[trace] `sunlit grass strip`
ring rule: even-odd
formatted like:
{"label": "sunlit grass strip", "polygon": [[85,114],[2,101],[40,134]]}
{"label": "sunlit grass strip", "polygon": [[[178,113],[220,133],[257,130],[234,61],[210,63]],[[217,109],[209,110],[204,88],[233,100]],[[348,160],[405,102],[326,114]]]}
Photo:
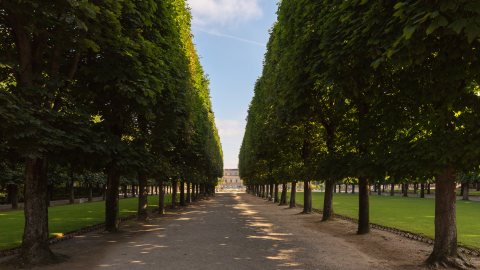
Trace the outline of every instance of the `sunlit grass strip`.
{"label": "sunlit grass strip", "polygon": [[[51,237],[59,237],[66,233],[97,225],[105,221],[105,201],[98,202],[51,207],[49,209],[49,231]],[[5,250],[21,246],[24,226],[24,211],[0,212],[0,250]],[[131,198],[129,199],[121,199],[119,202],[119,214],[121,218],[133,215],[137,213],[138,205],[138,198]],[[148,197],[148,210],[152,210],[158,207],[158,195]],[[165,204],[171,203],[171,194],[165,194]]]}
{"label": "sunlit grass strip", "polygon": [[[430,238],[434,239],[434,223],[435,199],[426,199],[406,197],[374,196],[370,196],[370,222],[383,226],[410,232]],[[457,233],[459,244],[472,249],[480,250],[480,220],[480,202],[464,201],[457,201]],[[358,218],[358,194],[340,194],[336,193],[334,196],[334,213],[353,218]],[[313,208],[323,210],[323,203],[324,193],[314,192],[312,195]],[[297,203],[303,204],[303,193],[297,193]]]}

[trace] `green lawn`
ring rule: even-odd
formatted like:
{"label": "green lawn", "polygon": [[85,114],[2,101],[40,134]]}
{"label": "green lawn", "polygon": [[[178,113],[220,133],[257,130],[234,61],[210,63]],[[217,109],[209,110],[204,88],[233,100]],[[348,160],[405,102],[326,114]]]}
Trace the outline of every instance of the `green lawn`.
{"label": "green lawn", "polygon": [[[374,196],[370,196],[370,222],[384,226],[390,227],[434,238],[434,214],[435,200],[406,197]],[[480,247],[480,202],[462,201],[457,201],[457,232],[459,244],[478,250]],[[336,193],[334,196],[334,213],[354,218],[358,218],[358,194],[340,194]],[[323,203],[324,193],[314,192],[312,195],[313,208],[323,210]],[[297,193],[297,203],[303,204],[303,193]]]}
{"label": "green lawn", "polygon": [[[49,228],[50,236],[61,236],[62,234],[103,223],[105,219],[105,202],[98,202],[60,206],[49,208]],[[24,227],[24,211],[12,211],[8,212],[0,213],[0,250],[4,250],[21,246]],[[119,213],[120,217],[130,216],[136,214],[138,209],[138,198],[132,198],[128,199],[121,199],[119,202],[120,209]],[[158,195],[148,197],[148,211],[157,208],[158,204]],[[171,203],[171,194],[165,194],[165,204]]]}
{"label": "green lawn", "polygon": [[[480,191],[470,191],[469,194],[469,196],[480,196]],[[413,194],[414,192],[414,190],[410,189],[408,191],[409,194]],[[431,189],[430,194],[435,194],[435,189]],[[395,193],[402,193],[402,191],[400,190],[394,190]],[[386,193],[390,193],[390,191],[386,189],[384,193],[382,190],[382,194]],[[371,193],[376,195],[379,192],[377,191],[371,191],[373,192]],[[462,191],[457,190],[456,193],[459,196],[461,192]],[[420,194],[420,189],[418,189],[416,194]],[[427,190],[425,188],[425,194],[427,194]],[[344,192],[344,189],[342,189],[342,192]],[[355,191],[358,192],[358,190]]]}

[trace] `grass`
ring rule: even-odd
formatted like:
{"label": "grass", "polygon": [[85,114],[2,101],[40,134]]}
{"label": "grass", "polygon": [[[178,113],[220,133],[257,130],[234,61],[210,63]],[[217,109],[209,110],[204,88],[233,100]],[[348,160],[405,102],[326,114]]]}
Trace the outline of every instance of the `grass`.
{"label": "grass", "polygon": [[[469,196],[480,196],[480,191],[469,191]],[[389,188],[388,190],[386,189],[384,193],[382,190],[382,195],[385,193],[391,194]],[[413,194],[414,192],[414,190],[410,189],[408,191],[409,194]],[[459,197],[461,192],[460,190],[456,190],[457,197],[458,195]],[[435,189],[431,189],[430,194],[435,194]],[[402,193],[402,190],[394,190],[395,193]],[[377,194],[378,191],[372,191],[372,194]],[[416,194],[420,194],[420,189],[418,189]],[[427,191],[425,188],[425,195],[427,195]],[[344,188],[340,191],[344,192]],[[358,193],[358,189],[354,192]]]}
{"label": "grass", "polygon": [[[60,206],[49,208],[49,231],[51,237],[60,236],[66,233],[78,230],[105,222],[105,201],[98,202]],[[12,211],[10,212],[4,212],[0,213],[0,250],[5,250],[21,246],[24,227],[24,211]],[[138,209],[138,198],[119,199],[119,213],[120,217],[126,217],[136,214]],[[148,197],[148,210],[152,210],[158,207],[158,195]],[[171,194],[165,194],[165,204],[171,203]]]}
{"label": "grass", "polygon": [[[431,199],[426,199],[403,197],[377,196],[370,196],[370,222],[381,225],[402,230],[429,237],[434,239],[434,224],[435,200]],[[480,250],[480,202],[464,201],[457,201],[457,234],[459,244],[476,250]],[[353,218],[358,218],[358,194],[340,194],[336,193],[334,196],[334,213]],[[323,205],[324,193],[314,192],[312,195],[312,200],[313,208],[323,210]],[[303,204],[303,193],[297,193],[296,197],[297,203]]]}

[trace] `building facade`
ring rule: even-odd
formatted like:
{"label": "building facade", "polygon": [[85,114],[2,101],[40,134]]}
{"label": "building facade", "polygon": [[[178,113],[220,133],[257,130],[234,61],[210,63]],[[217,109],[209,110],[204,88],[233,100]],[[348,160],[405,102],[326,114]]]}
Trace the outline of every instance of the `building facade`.
{"label": "building facade", "polygon": [[223,177],[221,181],[219,181],[219,184],[221,188],[226,189],[245,189],[245,187],[243,184],[243,180],[240,179],[239,174],[239,170],[237,169],[224,169]]}

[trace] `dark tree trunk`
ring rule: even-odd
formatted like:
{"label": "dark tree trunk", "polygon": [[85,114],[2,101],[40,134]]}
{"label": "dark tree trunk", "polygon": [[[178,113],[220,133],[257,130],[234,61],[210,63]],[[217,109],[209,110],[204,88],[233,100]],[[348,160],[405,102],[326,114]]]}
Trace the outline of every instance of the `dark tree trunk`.
{"label": "dark tree trunk", "polygon": [[93,200],[93,184],[89,183],[91,184],[88,184],[88,202],[92,202]]}
{"label": "dark tree trunk", "polygon": [[127,185],[124,185],[123,188],[124,198],[128,198],[127,193],[128,189]]}
{"label": "dark tree trunk", "polygon": [[394,194],[395,184],[392,183],[391,185],[390,196],[394,196]]}
{"label": "dark tree trunk", "polygon": [[352,192],[350,193],[355,194],[355,184],[352,184]]}
{"label": "dark tree trunk", "polygon": [[269,189],[270,187],[270,200],[273,200],[274,198],[274,184],[270,184]]}
{"label": "dark tree trunk", "polygon": [[306,214],[310,214],[312,211],[312,201],[311,186],[311,182],[309,181],[304,181],[304,208],[303,213]]}
{"label": "dark tree trunk", "polygon": [[[8,192],[8,194],[7,203],[11,203],[12,205],[12,210],[14,210],[18,209],[18,185],[17,185],[12,184],[7,186]],[[47,193],[47,202],[49,197]],[[49,202],[48,201],[47,206],[49,206]],[[48,192],[48,189],[47,190]]]}
{"label": "dark tree trunk", "polygon": [[383,188],[382,192],[385,192],[385,185],[382,185],[382,190]]}
{"label": "dark tree trunk", "polygon": [[435,175],[436,182],[435,199],[435,241],[433,250],[426,262],[432,264],[445,262],[448,264],[458,258],[457,243],[456,207],[456,197],[455,168],[453,164],[448,163],[444,169],[443,173]]}
{"label": "dark tree trunk", "polygon": [[172,194],[172,205],[176,206],[177,200],[177,183],[178,182],[174,181],[172,183],[172,190],[171,188]]}
{"label": "dark tree trunk", "polygon": [[185,184],[184,182],[180,182],[180,206],[186,206],[185,201]]}
{"label": "dark tree trunk", "polygon": [[190,187],[190,183],[187,182],[186,185],[187,195],[186,200],[189,204],[191,201],[191,196]]}
{"label": "dark tree trunk", "polygon": [[287,189],[287,185],[288,184],[284,183],[282,185],[282,190],[281,197],[280,201],[279,206],[282,206],[287,204],[286,199]]}
{"label": "dark tree trunk", "polygon": [[470,184],[467,183],[463,184],[463,200],[464,200],[468,201],[469,199],[469,185]]}
{"label": "dark tree trunk", "polygon": [[157,214],[163,215],[164,213],[165,215],[165,209],[164,196],[165,198],[164,189],[164,184],[163,180],[159,180],[158,185],[158,189],[160,190],[159,199],[158,209]]}
{"label": "dark tree trunk", "polygon": [[291,187],[290,205],[290,208],[296,208],[296,182],[292,182]]}
{"label": "dark tree trunk", "polygon": [[460,196],[463,196],[464,191],[464,187],[466,185],[463,183],[461,183],[460,194]]}
{"label": "dark tree trunk", "polygon": [[[47,207],[50,207],[51,206],[50,203],[52,199],[53,195],[53,184],[49,184],[51,185],[47,185],[47,196],[46,201]],[[12,204],[12,208],[13,210],[13,206]],[[17,198],[18,199],[18,195]],[[18,200],[16,201],[18,202]]]}
{"label": "dark tree trunk", "polygon": [[45,262],[49,260],[54,256],[49,247],[48,210],[46,203],[47,189],[47,158],[44,154],[43,159],[39,158],[26,158],[25,171],[26,182],[25,183],[25,204],[24,208],[25,224],[22,241],[20,257],[24,263],[31,263],[35,264]]}
{"label": "dark tree trunk", "polygon": [[70,194],[70,199],[69,204],[74,204],[74,176],[73,169],[71,169],[70,172],[70,188],[69,186]]}
{"label": "dark tree trunk", "polygon": [[334,184],[333,187],[333,193],[337,193],[336,187],[337,188],[336,184]]}
{"label": "dark tree trunk", "polygon": [[417,183],[415,183],[414,186],[414,194],[418,193],[417,192],[418,186],[417,188]]}
{"label": "dark tree trunk", "polygon": [[145,172],[141,172],[138,174],[139,180],[139,189],[138,210],[138,220],[146,220],[148,217],[148,200],[147,179],[147,175]]}
{"label": "dark tree trunk", "polygon": [[421,183],[420,196],[420,198],[425,198],[425,184],[423,183]]}
{"label": "dark tree trunk", "polygon": [[334,220],[333,201],[333,197],[334,191],[333,193],[334,185],[334,181],[328,179],[325,183],[325,192],[324,199],[323,214],[322,221],[330,221]]}
{"label": "dark tree trunk", "polygon": [[117,232],[120,230],[119,223],[119,208],[118,199],[120,174],[117,169],[113,168],[107,168],[107,183],[106,196],[106,200],[105,207],[106,205],[105,218],[105,231],[112,232]]}
{"label": "dark tree trunk", "polygon": [[275,186],[274,189],[274,202],[278,202],[279,201],[279,197],[278,195],[279,191],[278,184],[273,185]]}
{"label": "dark tree trunk", "polygon": [[428,183],[427,186],[427,194],[430,194],[430,183]]}
{"label": "dark tree trunk", "polygon": [[476,184],[476,191],[480,191],[480,182],[479,182],[477,183]]}
{"label": "dark tree trunk", "polygon": [[374,187],[374,192],[377,192],[377,184],[375,182]]}
{"label": "dark tree trunk", "polygon": [[359,177],[359,212],[358,229],[357,234],[365,234],[369,232],[370,231],[369,214],[369,193],[370,195],[369,179],[365,177]]}
{"label": "dark tree trunk", "polygon": [[403,196],[404,197],[408,197],[408,184],[404,184],[404,186],[403,193],[404,191]]}
{"label": "dark tree trunk", "polygon": [[382,185],[378,184],[378,195],[381,195],[381,186]]}
{"label": "dark tree trunk", "polygon": [[102,201],[105,201],[106,199],[106,188],[107,184],[103,184],[102,191]]}
{"label": "dark tree trunk", "polygon": [[348,184],[345,184],[345,194],[349,193],[348,192]]}

